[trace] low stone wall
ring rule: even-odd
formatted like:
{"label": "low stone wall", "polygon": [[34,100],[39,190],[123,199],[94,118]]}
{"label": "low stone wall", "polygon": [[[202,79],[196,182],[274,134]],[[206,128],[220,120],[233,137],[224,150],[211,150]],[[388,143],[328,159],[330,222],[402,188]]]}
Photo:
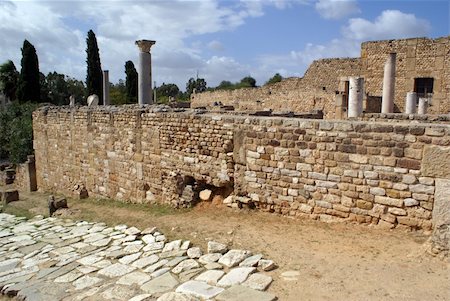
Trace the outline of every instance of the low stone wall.
{"label": "low stone wall", "polygon": [[[441,186],[450,181],[450,125],[425,123],[415,124],[400,121],[396,123],[378,122],[308,120],[291,118],[212,114],[197,114],[193,111],[179,112],[157,112],[151,107],[141,108],[129,106],[118,108],[42,108],[33,113],[34,144],[36,159],[38,189],[71,193],[75,185],[84,185],[91,196],[108,197],[133,202],[164,202],[179,206],[190,206],[184,189],[193,183],[219,188],[231,188],[236,206],[245,206],[292,216],[304,216],[325,221],[342,220],[370,223],[386,228],[401,227],[432,229],[432,210]],[[439,202],[448,202],[448,192],[445,200],[445,192],[439,195]]]}
{"label": "low stone wall", "polygon": [[361,116],[356,120],[369,121],[398,122],[426,123],[445,124],[450,124],[450,114],[436,115],[425,115],[413,114],[391,113],[387,114],[381,113],[366,113]]}

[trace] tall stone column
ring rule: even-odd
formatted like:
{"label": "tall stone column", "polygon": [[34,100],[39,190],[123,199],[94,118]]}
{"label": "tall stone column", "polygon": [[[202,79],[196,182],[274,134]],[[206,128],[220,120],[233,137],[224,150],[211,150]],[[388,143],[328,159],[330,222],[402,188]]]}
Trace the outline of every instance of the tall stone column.
{"label": "tall stone column", "polygon": [[150,47],[157,42],[149,40],[139,40],[135,42],[140,51],[139,56],[138,79],[138,101],[139,105],[148,104],[152,104],[152,87],[151,64],[151,60]]}
{"label": "tall stone column", "polygon": [[356,77],[350,77],[349,80],[349,85],[348,108],[348,117],[350,118],[357,117],[362,113],[363,105],[363,82],[362,78]]}
{"label": "tall stone column", "polygon": [[103,105],[107,106],[110,105],[110,93],[109,76],[109,72],[108,70],[104,70],[103,73]]}
{"label": "tall stone column", "polygon": [[395,84],[396,59],[396,53],[390,53],[384,67],[383,89],[382,100],[382,108],[381,113],[393,113],[394,109]]}
{"label": "tall stone column", "polygon": [[417,97],[417,93],[415,92],[408,92],[406,97],[405,112],[407,114],[414,114],[416,113]]}

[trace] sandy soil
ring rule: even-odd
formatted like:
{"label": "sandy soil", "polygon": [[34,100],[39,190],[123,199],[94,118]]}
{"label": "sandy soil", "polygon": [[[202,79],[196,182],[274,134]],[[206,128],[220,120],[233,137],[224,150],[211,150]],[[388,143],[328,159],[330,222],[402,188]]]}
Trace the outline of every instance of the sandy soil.
{"label": "sandy soil", "polygon": [[[269,290],[277,295],[281,300],[450,300],[450,264],[426,254],[424,244],[429,237],[419,232],[413,232],[378,230],[368,226],[352,224],[328,224],[309,220],[295,219],[253,211],[236,211],[228,208],[205,205],[198,206],[192,210],[176,211],[165,208],[150,209],[143,205],[123,205],[116,202],[75,201],[69,200],[69,206],[73,211],[71,219],[79,219],[103,221],[111,225],[123,223],[141,228],[156,226],[172,239],[177,238],[188,239],[206,249],[206,242],[211,239],[226,243],[232,248],[241,248],[263,253],[266,257],[275,261],[279,267],[270,273],[275,280]],[[25,209],[37,214],[46,214],[46,195],[36,193],[27,195],[21,194],[22,200],[8,205],[5,211],[20,213]],[[298,271],[299,275],[296,280],[285,281],[281,275],[285,271]]]}

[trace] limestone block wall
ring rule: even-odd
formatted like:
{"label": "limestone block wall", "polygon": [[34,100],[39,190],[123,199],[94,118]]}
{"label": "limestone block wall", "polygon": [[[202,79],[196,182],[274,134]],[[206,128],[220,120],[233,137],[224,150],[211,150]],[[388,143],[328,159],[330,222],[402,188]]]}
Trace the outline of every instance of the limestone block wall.
{"label": "limestone block wall", "polygon": [[397,53],[396,65],[395,98],[395,105],[400,112],[404,112],[404,105],[407,92],[414,91],[414,78],[434,78],[432,107],[429,107],[428,112],[433,114],[446,113],[450,112],[450,36],[436,39],[420,38],[380,41],[366,42],[361,45],[361,60],[362,72],[364,75],[366,93],[372,96],[382,96],[383,67],[389,53],[393,52]]}
{"label": "limestone block wall", "polygon": [[38,189],[70,193],[77,182],[85,185],[91,196],[108,197],[133,202],[164,202],[179,206],[186,205],[182,199],[182,183],[187,177],[212,186],[232,188],[236,204],[292,216],[305,216],[326,221],[337,220],[376,224],[385,228],[404,227],[431,229],[434,204],[438,197],[441,204],[447,202],[450,197],[443,187],[450,182],[450,124],[413,123],[400,120],[396,122],[332,121],[206,113],[198,116],[194,111],[157,113],[148,108],[130,107],[117,108],[43,108],[33,113],[34,143],[36,159]]}
{"label": "limestone block wall", "polygon": [[359,59],[351,58],[345,59],[325,59],[314,61],[306,72],[303,78],[289,78],[277,83],[270,85],[266,85],[256,88],[246,88],[234,90],[221,90],[209,92],[198,93],[191,96],[191,107],[211,107],[214,102],[222,102],[223,105],[232,105],[237,110],[243,111],[248,110],[256,110],[271,109],[277,111],[283,111],[306,112],[316,109],[324,110],[326,118],[334,118],[334,101],[335,93],[338,89],[339,79],[342,76],[360,75],[361,69]]}

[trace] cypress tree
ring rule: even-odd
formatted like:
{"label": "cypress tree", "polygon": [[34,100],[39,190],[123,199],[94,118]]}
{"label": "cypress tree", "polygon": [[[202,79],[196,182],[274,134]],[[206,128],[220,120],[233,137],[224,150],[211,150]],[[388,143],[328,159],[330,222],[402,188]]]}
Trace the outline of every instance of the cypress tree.
{"label": "cypress tree", "polygon": [[132,61],[128,61],[125,63],[126,83],[126,90],[127,98],[128,102],[133,103],[137,102],[138,79],[138,74]]}
{"label": "cypress tree", "polygon": [[21,71],[19,78],[19,83],[17,91],[17,99],[22,102],[30,101],[35,102],[41,102],[40,91],[40,78],[38,58],[36,53],[36,49],[29,41],[25,40],[23,46],[22,50]]}
{"label": "cypress tree", "polygon": [[87,50],[86,48],[87,56],[87,76],[86,80],[87,92],[88,96],[94,94],[98,95],[99,99],[99,104],[103,104],[102,81],[102,72],[99,51],[95,34],[92,30],[89,30],[88,35],[86,40],[87,44]]}

